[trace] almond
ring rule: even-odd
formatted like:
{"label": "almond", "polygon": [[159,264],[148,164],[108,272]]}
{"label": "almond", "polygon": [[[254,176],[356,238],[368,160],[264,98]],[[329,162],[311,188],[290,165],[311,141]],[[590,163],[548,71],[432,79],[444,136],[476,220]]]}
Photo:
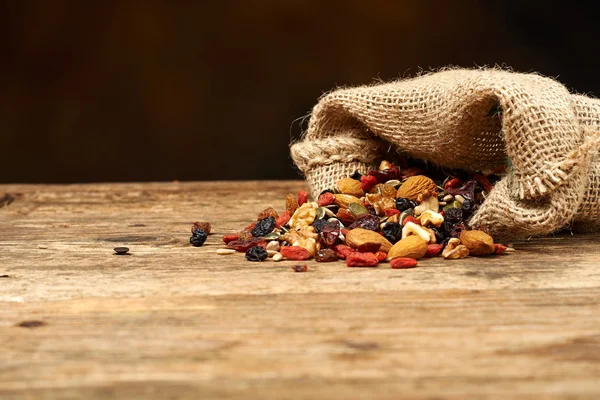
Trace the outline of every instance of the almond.
{"label": "almond", "polygon": [[409,177],[398,189],[397,193],[397,197],[407,198],[411,200],[416,200],[419,195],[424,193],[428,191],[433,192],[437,191],[437,187],[434,181],[427,177],[422,175],[416,175],[418,176]]}
{"label": "almond", "polygon": [[335,198],[335,202],[339,207],[344,208],[348,208],[349,204],[352,203],[358,203],[362,205],[362,201],[358,198],[354,196],[346,194],[336,194]]}
{"label": "almond", "polygon": [[392,248],[392,244],[380,234],[373,231],[360,228],[356,228],[349,231],[346,236],[346,243],[353,248],[357,249],[358,247],[367,243],[380,243],[381,245],[379,250],[387,253]]}
{"label": "almond", "polygon": [[470,255],[477,256],[483,256],[488,255],[494,253],[495,249],[493,238],[489,235],[482,231],[478,230],[463,230],[460,235],[460,241],[468,248]]}
{"label": "almond", "polygon": [[426,254],[427,250],[427,246],[428,242],[424,240],[418,235],[412,235],[402,239],[392,246],[388,253],[388,259],[393,259],[399,257],[405,257],[417,259],[421,258]]}
{"label": "almond", "polygon": [[337,183],[337,187],[339,191],[343,194],[351,195],[357,197],[361,197],[365,194],[361,186],[361,182],[357,180],[350,178],[342,178]]}

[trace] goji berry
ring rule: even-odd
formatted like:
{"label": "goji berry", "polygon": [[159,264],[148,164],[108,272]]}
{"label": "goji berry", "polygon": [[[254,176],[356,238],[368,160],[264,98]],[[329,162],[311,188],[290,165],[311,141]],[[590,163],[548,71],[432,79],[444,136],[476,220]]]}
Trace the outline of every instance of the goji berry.
{"label": "goji berry", "polygon": [[336,216],[345,226],[348,226],[352,224],[356,219],[356,218],[349,210],[344,208],[340,208],[337,213]]}
{"label": "goji berry", "polygon": [[387,258],[387,253],[386,253],[382,251],[377,251],[375,254],[375,255],[378,259],[381,262],[386,260]]}
{"label": "goji berry", "polygon": [[227,243],[227,247],[235,250],[239,252],[246,252],[250,248],[256,246],[266,246],[265,241],[261,238],[252,238],[245,240],[235,240]]}
{"label": "goji berry", "polygon": [[397,215],[401,213],[398,209],[387,209],[384,211],[386,216],[390,216]]}
{"label": "goji berry", "polygon": [[345,237],[348,234],[349,230],[350,229],[343,228],[342,227],[341,232]]}
{"label": "goji berry", "polygon": [[310,258],[310,254],[308,250],[302,247],[298,246],[285,246],[281,247],[279,252],[286,258],[292,260],[305,260]]}
{"label": "goji berry", "polygon": [[335,202],[335,196],[334,194],[329,192],[325,192],[320,195],[317,202],[319,206],[324,206],[332,204]]}
{"label": "goji berry", "polygon": [[347,255],[348,255],[355,252],[355,250],[350,247],[346,245],[336,245],[332,247],[338,257],[342,259],[346,259]]}
{"label": "goji berry", "polygon": [[373,242],[367,242],[358,246],[357,251],[363,253],[375,253],[380,249],[381,245],[381,243]]}
{"label": "goji berry", "polygon": [[446,190],[450,188],[457,188],[461,186],[462,186],[463,183],[461,179],[457,178],[451,178],[453,179],[449,179],[444,185],[444,190]]}
{"label": "goji berry", "polygon": [[490,192],[493,188],[493,186],[486,177],[480,174],[474,174],[473,177],[483,188],[486,192]]}
{"label": "goji berry", "polygon": [[279,228],[287,224],[291,218],[291,214],[289,210],[286,210],[277,218],[276,223],[276,227]]}
{"label": "goji berry", "polygon": [[239,235],[237,233],[235,234],[227,235],[223,235],[223,240],[226,244],[230,242],[238,240]]}
{"label": "goji berry", "polygon": [[442,251],[443,245],[444,244],[428,244],[426,253],[424,257],[433,257],[437,255]]}
{"label": "goji berry", "polygon": [[377,185],[377,178],[371,175],[362,175],[360,179],[361,183],[361,187],[364,192],[369,192],[373,186]]}
{"label": "goji berry", "polygon": [[307,202],[308,198],[308,194],[306,191],[302,190],[298,192],[297,200],[298,198],[298,203],[300,206]]}
{"label": "goji berry", "polygon": [[412,216],[407,216],[402,223],[403,227],[404,226],[409,222],[412,222],[418,225],[421,225],[420,220]]}
{"label": "goji berry", "polygon": [[349,254],[346,258],[346,263],[348,267],[375,267],[379,263],[379,259],[372,253],[364,253],[354,252]]}
{"label": "goji berry", "polygon": [[250,231],[256,226],[257,222],[255,222],[251,224],[244,228],[243,230],[248,231]]}
{"label": "goji berry", "polygon": [[503,253],[507,248],[508,247],[502,244],[497,243],[495,244],[494,245],[495,249],[494,253],[495,255],[499,255]]}
{"label": "goji berry", "polygon": [[390,263],[391,268],[395,269],[412,268],[417,266],[417,260],[412,258],[399,257],[391,260]]}

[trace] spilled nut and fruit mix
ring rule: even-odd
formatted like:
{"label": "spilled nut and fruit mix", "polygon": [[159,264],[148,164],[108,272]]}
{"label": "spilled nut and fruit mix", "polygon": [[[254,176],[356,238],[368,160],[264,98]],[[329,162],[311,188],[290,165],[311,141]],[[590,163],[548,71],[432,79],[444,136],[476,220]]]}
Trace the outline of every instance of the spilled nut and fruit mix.
{"label": "spilled nut and fruit mix", "polygon": [[[303,261],[313,258],[318,262],[332,262],[344,259],[348,267],[374,267],[387,261],[392,268],[414,268],[420,258],[441,256],[445,259],[460,259],[469,256],[500,255],[511,248],[495,242],[490,235],[467,222],[500,177],[496,171],[474,174],[457,171],[449,175],[440,169],[410,166],[406,160],[398,166],[383,160],[378,170],[371,170],[365,175],[356,172],[351,176],[339,180],[334,188],[323,191],[315,201],[309,201],[307,192],[301,190],[297,195],[287,194],[286,208],[281,214],[271,207],[267,208],[258,215],[257,220],[237,233],[222,237],[228,249],[216,250],[220,254],[244,252],[247,260],[260,262],[270,258],[274,261],[288,260]],[[203,244],[210,227],[197,223],[192,228],[191,243],[196,246]],[[306,272],[306,265],[293,265],[293,271]]]}

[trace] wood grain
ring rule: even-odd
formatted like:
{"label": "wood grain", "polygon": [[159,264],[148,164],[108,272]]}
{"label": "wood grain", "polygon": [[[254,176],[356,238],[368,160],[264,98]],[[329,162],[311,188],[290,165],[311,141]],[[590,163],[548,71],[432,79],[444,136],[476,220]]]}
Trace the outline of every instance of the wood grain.
{"label": "wood grain", "polygon": [[[325,264],[310,262],[308,273],[292,273],[291,262],[248,263],[241,254],[220,257],[221,235],[245,226],[267,205],[283,209],[285,193],[305,187],[301,181],[282,182],[224,182],[70,185],[66,186],[2,185],[0,195],[10,193],[16,200],[0,209],[0,277],[0,309],[0,399],[130,398],[183,399],[236,398],[443,399],[486,398],[598,398],[600,394],[600,235],[572,236],[568,234],[513,243],[517,251],[511,255],[450,261],[426,260],[413,270],[390,270],[385,264],[376,269],[348,269],[343,263]],[[201,249],[187,245],[192,221],[211,220],[215,232]],[[131,256],[114,256],[112,249],[123,244],[131,249]]]}

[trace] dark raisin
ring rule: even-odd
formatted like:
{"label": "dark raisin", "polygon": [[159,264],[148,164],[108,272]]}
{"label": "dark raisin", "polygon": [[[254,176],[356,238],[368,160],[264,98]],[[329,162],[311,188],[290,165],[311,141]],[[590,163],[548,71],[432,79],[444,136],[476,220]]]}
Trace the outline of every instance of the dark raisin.
{"label": "dark raisin", "polygon": [[308,268],[306,264],[302,264],[304,265],[296,265],[292,266],[293,271],[296,272],[306,272]]}
{"label": "dark raisin", "polygon": [[477,181],[473,180],[469,180],[464,185],[459,188],[447,188],[445,192],[454,196],[461,194],[465,199],[469,199],[473,200],[475,197],[475,189],[477,185]]}
{"label": "dark raisin", "polygon": [[129,248],[125,247],[115,247],[114,250],[117,255],[124,255],[128,254],[129,250]]}
{"label": "dark raisin", "polygon": [[408,210],[406,209],[414,208],[413,202],[407,198],[403,198],[401,197],[396,199],[396,208],[400,211],[402,212]]}
{"label": "dark raisin", "polygon": [[318,262],[333,262],[338,260],[339,259],[334,250],[325,248],[324,249],[320,249],[316,254],[314,259]]}
{"label": "dark raisin", "polygon": [[257,262],[263,261],[267,259],[268,255],[267,251],[261,246],[253,246],[247,250],[245,256],[247,260]]}
{"label": "dark raisin", "polygon": [[190,238],[190,242],[193,246],[198,247],[202,246],[205,242],[207,238],[207,234],[204,230],[198,229],[194,229],[193,232],[192,236]]}
{"label": "dark raisin", "polygon": [[443,242],[443,241],[446,237],[445,233],[442,228],[430,227],[430,229],[432,229],[434,233],[436,238],[436,242],[439,243]]}
{"label": "dark raisin", "polygon": [[330,247],[334,245],[338,239],[341,231],[341,227],[338,221],[333,221],[329,222],[322,227],[320,235],[323,243],[328,247]]}
{"label": "dark raisin", "polygon": [[382,229],[383,236],[391,243],[393,244],[400,240],[402,231],[402,227],[399,223],[393,222],[387,222]]}
{"label": "dark raisin", "polygon": [[316,219],[313,223],[312,225],[317,233],[321,233],[322,228],[327,224],[327,221],[324,219]]}
{"label": "dark raisin", "polygon": [[250,248],[258,245],[265,242],[262,238],[249,238],[251,239],[241,240],[235,240],[228,243],[227,242],[227,247],[231,249],[233,249],[239,252],[244,252],[248,250]]}
{"label": "dark raisin", "polygon": [[463,214],[462,209],[453,207],[448,209],[445,212],[445,220],[452,224],[458,223],[463,221]]}
{"label": "dark raisin", "polygon": [[390,180],[395,180],[400,179],[401,175],[399,169],[395,166],[390,167],[392,168],[385,169],[381,171],[377,171],[373,170],[369,171],[368,175],[374,176],[377,180],[378,183],[384,183]]}
{"label": "dark raisin", "polygon": [[362,174],[357,171],[355,171],[351,176],[350,174],[350,178],[357,180],[361,180],[360,179],[362,176]]}
{"label": "dark raisin", "polygon": [[469,219],[469,218],[473,213],[475,208],[475,204],[473,200],[467,199],[466,198],[462,205],[461,209],[463,214],[463,219]]}
{"label": "dark raisin", "polygon": [[272,216],[263,219],[257,222],[251,232],[254,237],[262,237],[270,233],[275,229],[276,225],[276,219]]}
{"label": "dark raisin", "polygon": [[370,214],[366,214],[359,217],[349,226],[349,230],[350,229],[360,228],[374,231],[378,231],[380,222],[379,217]]}
{"label": "dark raisin", "polygon": [[280,246],[291,246],[291,244],[289,242],[285,241],[281,241],[280,244]]}

